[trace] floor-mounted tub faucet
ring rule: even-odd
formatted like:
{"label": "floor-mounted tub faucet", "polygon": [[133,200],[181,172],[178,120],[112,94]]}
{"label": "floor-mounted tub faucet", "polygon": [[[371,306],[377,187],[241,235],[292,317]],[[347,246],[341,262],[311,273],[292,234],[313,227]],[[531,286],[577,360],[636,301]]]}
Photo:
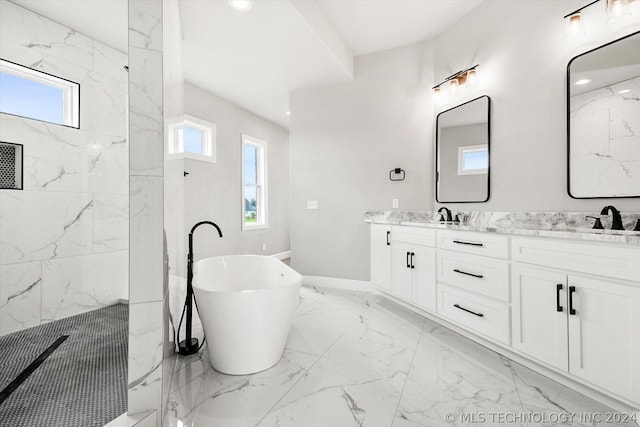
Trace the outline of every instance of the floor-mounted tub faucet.
{"label": "floor-mounted tub faucet", "polygon": [[[188,252],[187,275],[187,294],[185,302],[186,314],[186,339],[178,342],[178,352],[182,355],[189,355],[198,352],[200,347],[197,338],[192,338],[192,319],[193,289],[192,285],[193,275],[193,262],[194,258],[193,253],[193,235],[195,230],[200,226],[206,224],[213,226],[217,230],[221,239],[223,235],[219,226],[213,222],[209,221],[202,221],[195,224],[192,228],[188,236]],[[179,332],[179,325],[178,327],[178,334]]]}
{"label": "floor-mounted tub faucet", "polygon": [[612,205],[607,205],[601,210],[601,215],[607,215],[610,210],[612,214],[612,223],[611,230],[624,230],[624,227],[622,221],[620,212]]}

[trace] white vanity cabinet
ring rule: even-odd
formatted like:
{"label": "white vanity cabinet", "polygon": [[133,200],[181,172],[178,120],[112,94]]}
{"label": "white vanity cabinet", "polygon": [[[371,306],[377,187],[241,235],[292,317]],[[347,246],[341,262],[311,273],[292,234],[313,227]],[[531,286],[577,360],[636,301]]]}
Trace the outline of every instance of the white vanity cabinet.
{"label": "white vanity cabinet", "polygon": [[[512,266],[513,347],[528,356],[557,368],[634,402],[640,402],[640,283],[616,279],[631,277],[640,260],[640,249],[620,246],[521,238],[513,238],[513,258],[523,261]],[[583,276],[584,270],[597,272],[611,277]],[[546,263],[540,267],[523,263],[537,264],[542,261]],[[549,268],[562,265],[562,270]]]}
{"label": "white vanity cabinet", "polygon": [[435,231],[431,229],[426,229],[412,227],[394,226],[392,230],[393,237],[392,250],[392,294],[428,311],[436,312],[436,252],[434,247],[435,239]]}
{"label": "white vanity cabinet", "polygon": [[634,407],[640,406],[640,246],[597,240],[577,240],[581,235],[561,239],[557,238],[489,233],[435,227],[393,226],[380,226],[372,224],[372,281],[389,294],[400,299],[446,325],[459,328],[466,336],[488,345],[552,377],[561,375],[568,384],[590,388]]}
{"label": "white vanity cabinet", "polygon": [[391,282],[392,278],[391,269],[392,245],[391,226],[383,224],[372,224],[370,231],[370,272],[371,282],[375,285],[387,291],[391,291]]}

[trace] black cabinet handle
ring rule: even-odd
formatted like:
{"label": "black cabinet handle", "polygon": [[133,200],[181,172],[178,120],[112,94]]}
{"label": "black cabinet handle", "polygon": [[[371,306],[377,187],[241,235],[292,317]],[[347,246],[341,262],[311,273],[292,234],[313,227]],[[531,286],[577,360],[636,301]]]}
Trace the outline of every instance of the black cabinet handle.
{"label": "black cabinet handle", "polygon": [[576,291],[576,287],[574,286],[569,286],[569,313],[570,315],[574,315],[576,314],[576,310],[573,307],[573,293],[577,292]]}
{"label": "black cabinet handle", "polygon": [[453,240],[453,243],[467,245],[482,247],[483,247],[483,243],[468,242],[456,240]]}
{"label": "black cabinet handle", "polygon": [[458,304],[454,304],[454,307],[469,313],[479,317],[483,317],[485,316],[481,313],[478,313],[470,310],[463,307]]}
{"label": "black cabinet handle", "polygon": [[410,260],[411,267],[409,268],[414,269],[415,267],[413,261],[415,255],[416,254],[412,252],[411,255],[411,262]]}
{"label": "black cabinet handle", "polygon": [[453,269],[454,272],[465,275],[471,276],[477,278],[481,278],[485,277],[483,275],[479,275],[462,271],[458,269]]}
{"label": "black cabinet handle", "polygon": [[386,234],[386,245],[389,246],[390,244],[389,238],[390,236],[390,231],[387,231]]}
{"label": "black cabinet handle", "polygon": [[410,254],[410,252],[406,252],[406,267],[409,268],[410,268],[409,258]]}
{"label": "black cabinet handle", "polygon": [[561,284],[557,284],[556,287],[556,311],[559,312],[563,312],[563,308],[560,304],[560,292],[563,288],[563,285]]}

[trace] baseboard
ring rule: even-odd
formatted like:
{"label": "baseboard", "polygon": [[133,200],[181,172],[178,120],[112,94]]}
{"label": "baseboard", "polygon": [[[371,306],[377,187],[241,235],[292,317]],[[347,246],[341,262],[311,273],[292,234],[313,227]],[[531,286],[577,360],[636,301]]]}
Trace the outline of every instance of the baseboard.
{"label": "baseboard", "polygon": [[355,291],[379,293],[378,289],[369,281],[354,280],[321,276],[303,275],[303,284],[309,286],[318,286],[337,289]]}
{"label": "baseboard", "polygon": [[281,260],[286,259],[291,257],[291,251],[289,250],[279,253],[278,253],[271,255],[273,257]]}

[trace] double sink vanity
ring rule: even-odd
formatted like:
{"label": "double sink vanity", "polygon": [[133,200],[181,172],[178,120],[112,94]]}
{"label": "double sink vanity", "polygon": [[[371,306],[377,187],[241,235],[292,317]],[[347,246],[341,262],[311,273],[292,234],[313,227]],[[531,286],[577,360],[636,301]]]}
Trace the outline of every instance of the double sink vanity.
{"label": "double sink vanity", "polygon": [[[633,408],[640,408],[640,231],[590,230],[583,213],[523,213],[471,212],[459,223],[442,221],[436,212],[395,212],[366,212],[365,221],[371,223],[371,282],[390,297],[478,342],[608,403],[620,402]],[[627,229],[632,229],[639,215],[626,215],[622,218]]]}

